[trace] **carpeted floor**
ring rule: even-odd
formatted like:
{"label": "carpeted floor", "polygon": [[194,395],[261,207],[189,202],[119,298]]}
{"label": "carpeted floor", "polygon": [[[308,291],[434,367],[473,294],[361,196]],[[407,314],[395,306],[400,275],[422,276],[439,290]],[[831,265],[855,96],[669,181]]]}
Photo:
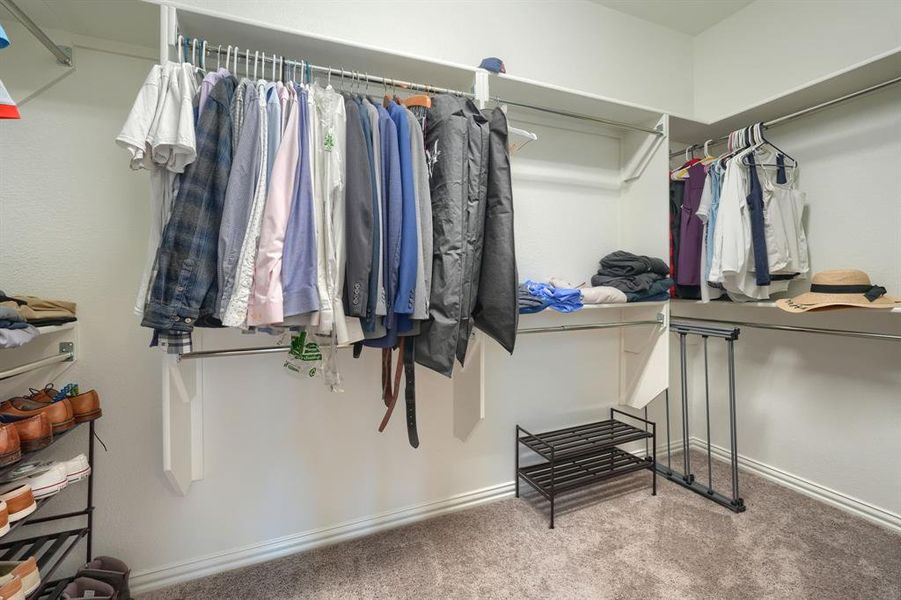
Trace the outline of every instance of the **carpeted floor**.
{"label": "carpeted floor", "polygon": [[[659,477],[657,497],[650,496],[650,474],[640,473],[590,492],[560,498],[556,530],[547,529],[547,503],[533,494],[521,499],[509,499],[363,538],[203,579],[139,597],[143,600],[354,599],[528,599],[539,598],[584,599],[783,599],[852,600],[901,599],[901,536],[752,475],[741,473],[741,490],[749,511],[736,515]],[[728,466],[714,461],[714,481],[725,488],[729,480]],[[702,466],[694,472],[706,481],[706,457],[692,455]]]}

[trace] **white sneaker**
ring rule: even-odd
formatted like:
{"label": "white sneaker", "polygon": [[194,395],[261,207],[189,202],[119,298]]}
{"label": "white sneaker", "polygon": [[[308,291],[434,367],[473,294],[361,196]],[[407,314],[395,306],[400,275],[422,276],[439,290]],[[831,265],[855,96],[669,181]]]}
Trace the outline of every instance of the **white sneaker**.
{"label": "white sneaker", "polygon": [[33,495],[36,500],[54,495],[64,489],[68,484],[67,471],[64,463],[54,463],[47,471],[34,477],[28,479],[28,483],[31,487]]}
{"label": "white sneaker", "polygon": [[63,463],[65,466],[67,474],[67,479],[69,484],[79,481],[88,477],[91,473],[91,469],[88,460],[84,454],[79,454],[70,460]]}

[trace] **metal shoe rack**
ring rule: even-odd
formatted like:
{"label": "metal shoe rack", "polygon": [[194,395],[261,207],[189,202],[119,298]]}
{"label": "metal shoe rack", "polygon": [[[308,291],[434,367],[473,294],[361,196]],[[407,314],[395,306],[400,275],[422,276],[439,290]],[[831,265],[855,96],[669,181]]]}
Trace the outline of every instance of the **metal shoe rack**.
{"label": "metal shoe rack", "polygon": [[[37,517],[43,508],[60,494],[65,494],[68,487],[58,493],[48,497],[36,500],[37,509],[30,515],[12,524],[9,532],[0,541],[0,561],[21,561],[33,556],[37,559],[42,585],[34,592],[28,596],[27,600],[45,599],[49,600],[61,597],[62,591],[71,578],[52,580],[53,575],[82,539],[85,540],[86,563],[92,557],[93,527],[93,491],[95,440],[95,422],[91,421],[85,424],[80,424],[68,431],[54,436],[53,443],[46,448],[33,452],[22,454],[22,462],[30,459],[52,447],[61,439],[70,435],[77,430],[84,430],[86,425],[89,438],[88,445],[88,460],[91,470],[86,480],[86,506],[81,510],[42,517]],[[45,533],[40,535],[7,541],[8,537],[17,531],[25,531],[24,527],[76,518],[83,519],[83,526],[64,529],[54,533]],[[0,478],[15,468],[18,462],[0,470]]]}
{"label": "metal shoe rack", "polygon": [[[652,494],[656,496],[656,427],[654,423],[612,408],[608,420],[536,434],[531,433],[520,426],[516,425],[516,497],[520,496],[519,483],[520,477],[550,502],[550,528],[554,528],[556,496],[643,469],[650,469],[652,473]],[[618,446],[643,439],[651,439],[652,454],[643,458],[622,450]],[[520,444],[544,459],[540,462],[520,467]],[[644,423],[643,429],[613,418],[617,414]]]}
{"label": "metal shoe rack", "polygon": [[[80,510],[46,516],[39,516],[47,504],[52,503],[57,496],[67,493],[68,487],[54,495],[36,500],[37,507],[32,514],[10,525],[10,531],[0,539],[0,561],[21,561],[33,556],[38,564],[41,580],[40,587],[28,596],[27,600],[55,600],[61,597],[64,588],[72,578],[52,579],[55,573],[80,542],[84,539],[86,562],[91,561],[93,545],[93,492],[95,445],[95,421],[79,424],[67,431],[53,436],[53,442],[47,447],[33,452],[23,453],[20,461],[0,469],[0,479],[16,468],[21,462],[33,459],[76,431],[88,431],[88,458],[90,473],[86,480],[86,506]],[[60,342],[58,354],[36,360],[0,372],[0,381],[61,363],[72,363],[75,359],[77,321],[59,326],[40,327],[41,335],[64,333],[69,336],[69,341]],[[19,537],[30,526],[61,521],[62,527],[59,531],[26,537]],[[70,521],[80,522],[81,526],[71,527]],[[81,486],[80,481],[72,486]]]}

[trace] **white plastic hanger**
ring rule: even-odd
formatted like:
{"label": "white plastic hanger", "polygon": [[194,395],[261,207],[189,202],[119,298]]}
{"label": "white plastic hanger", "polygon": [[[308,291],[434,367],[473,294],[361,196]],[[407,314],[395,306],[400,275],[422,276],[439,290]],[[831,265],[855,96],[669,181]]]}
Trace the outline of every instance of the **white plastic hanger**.
{"label": "white plastic hanger", "polygon": [[232,51],[232,47],[230,44],[227,48],[227,52],[225,64],[225,69],[229,71]]}

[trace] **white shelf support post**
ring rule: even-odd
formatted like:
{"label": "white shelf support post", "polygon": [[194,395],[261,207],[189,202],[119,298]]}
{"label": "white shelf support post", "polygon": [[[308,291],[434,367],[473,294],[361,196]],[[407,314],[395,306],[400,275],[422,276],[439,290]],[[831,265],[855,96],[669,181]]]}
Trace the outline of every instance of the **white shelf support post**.
{"label": "white shelf support post", "polygon": [[490,99],[489,84],[489,79],[490,73],[486,70],[482,69],[478,69],[475,73],[473,92],[477,106],[480,110],[485,108],[487,103]]}
{"label": "white shelf support post", "polygon": [[473,330],[472,336],[467,353],[466,365],[458,370],[452,380],[453,390],[454,436],[461,440],[465,441],[479,422],[485,418],[485,353],[488,347],[483,335]]}

